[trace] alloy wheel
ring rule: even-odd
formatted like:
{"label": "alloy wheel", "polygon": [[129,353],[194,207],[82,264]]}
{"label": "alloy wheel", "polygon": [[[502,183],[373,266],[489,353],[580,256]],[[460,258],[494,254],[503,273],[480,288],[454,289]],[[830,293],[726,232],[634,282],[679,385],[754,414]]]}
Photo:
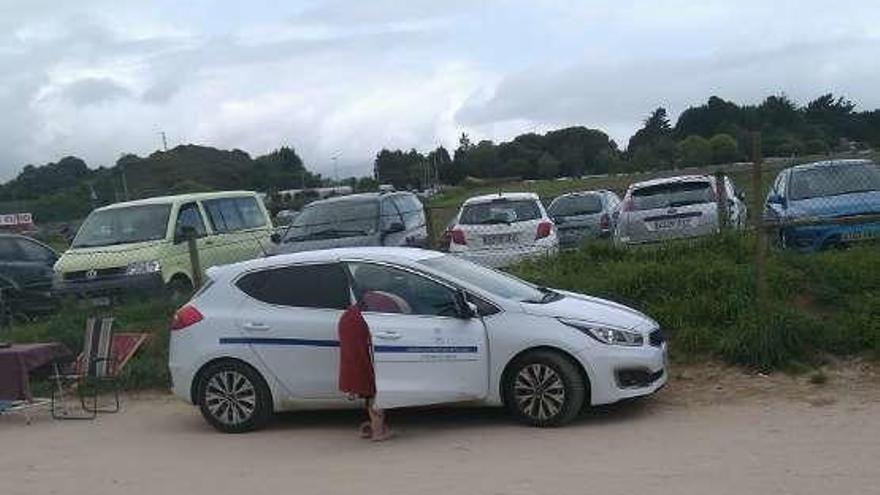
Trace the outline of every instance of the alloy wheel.
{"label": "alloy wheel", "polygon": [[256,390],[251,380],[238,371],[226,370],[213,375],[206,386],[204,401],[211,415],[218,421],[227,425],[236,425],[248,421],[253,415],[256,408]]}
{"label": "alloy wheel", "polygon": [[550,366],[540,363],[534,363],[523,367],[515,377],[514,388],[514,397],[517,406],[523,414],[533,419],[542,421],[551,419],[558,415],[562,408],[565,401],[566,390],[561,376]]}

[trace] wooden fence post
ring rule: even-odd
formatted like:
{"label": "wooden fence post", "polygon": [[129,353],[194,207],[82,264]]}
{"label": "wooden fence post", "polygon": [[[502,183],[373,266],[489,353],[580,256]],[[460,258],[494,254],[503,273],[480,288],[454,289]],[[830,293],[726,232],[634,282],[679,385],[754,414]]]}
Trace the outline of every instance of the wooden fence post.
{"label": "wooden fence post", "polygon": [[753,218],[753,224],[755,231],[755,295],[758,308],[762,310],[766,308],[768,293],[768,288],[766,267],[767,259],[767,249],[766,228],[764,220],[763,189],[763,169],[761,143],[761,136],[759,132],[752,132],[752,159],[753,163],[752,174],[752,195],[751,210]]}
{"label": "wooden fence post", "polygon": [[192,281],[194,289],[200,288],[202,284],[202,280],[203,276],[201,268],[199,254],[197,244],[197,235],[195,229],[191,227],[184,227],[184,235],[186,239],[191,266],[192,276]]}
{"label": "wooden fence post", "polygon": [[723,171],[719,170],[715,172],[716,195],[717,209],[719,227],[719,231],[723,232],[729,227],[729,207],[725,179],[725,175]]}

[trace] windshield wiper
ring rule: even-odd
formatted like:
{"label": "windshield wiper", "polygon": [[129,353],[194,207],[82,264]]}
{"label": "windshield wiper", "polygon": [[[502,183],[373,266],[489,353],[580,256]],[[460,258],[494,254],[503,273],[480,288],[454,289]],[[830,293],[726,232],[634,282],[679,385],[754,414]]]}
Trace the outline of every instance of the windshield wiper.
{"label": "windshield wiper", "polygon": [[286,242],[298,242],[321,239],[331,239],[343,237],[362,235],[368,235],[371,233],[364,229],[327,229],[308,234],[300,237],[292,237]]}

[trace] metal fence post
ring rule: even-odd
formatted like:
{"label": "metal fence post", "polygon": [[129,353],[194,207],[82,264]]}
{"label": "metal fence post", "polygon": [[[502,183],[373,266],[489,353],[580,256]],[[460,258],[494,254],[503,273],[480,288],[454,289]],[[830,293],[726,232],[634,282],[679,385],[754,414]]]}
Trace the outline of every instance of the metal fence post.
{"label": "metal fence post", "polygon": [[726,230],[729,225],[729,207],[725,179],[725,175],[723,171],[719,170],[715,172],[717,211],[718,215],[719,229],[722,232]]}
{"label": "metal fence post", "polygon": [[184,235],[186,239],[191,266],[193,287],[197,290],[202,284],[202,273],[197,243],[197,235],[195,229],[191,227],[184,227]]}
{"label": "metal fence post", "polygon": [[764,208],[762,195],[763,191],[763,169],[761,145],[761,136],[759,132],[752,132],[752,200],[751,209],[755,231],[755,295],[758,308],[765,309],[768,295],[768,289],[766,268],[767,258],[767,248],[766,229],[763,212]]}

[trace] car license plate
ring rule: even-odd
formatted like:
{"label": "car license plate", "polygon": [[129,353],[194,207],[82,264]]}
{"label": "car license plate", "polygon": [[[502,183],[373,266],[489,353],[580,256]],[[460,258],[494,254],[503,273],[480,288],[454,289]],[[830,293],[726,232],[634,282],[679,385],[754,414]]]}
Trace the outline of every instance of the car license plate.
{"label": "car license plate", "polygon": [[483,236],[483,243],[486,245],[494,245],[515,243],[517,240],[517,234],[496,234],[494,235],[487,235]]}
{"label": "car license plate", "polygon": [[673,229],[691,227],[691,219],[687,218],[673,218],[669,219],[658,220],[653,223],[655,230],[666,230]]}
{"label": "car license plate", "polygon": [[849,242],[867,240],[875,238],[880,237],[880,228],[876,229],[866,229],[857,231],[853,231],[847,232],[842,235],[842,239]]}

